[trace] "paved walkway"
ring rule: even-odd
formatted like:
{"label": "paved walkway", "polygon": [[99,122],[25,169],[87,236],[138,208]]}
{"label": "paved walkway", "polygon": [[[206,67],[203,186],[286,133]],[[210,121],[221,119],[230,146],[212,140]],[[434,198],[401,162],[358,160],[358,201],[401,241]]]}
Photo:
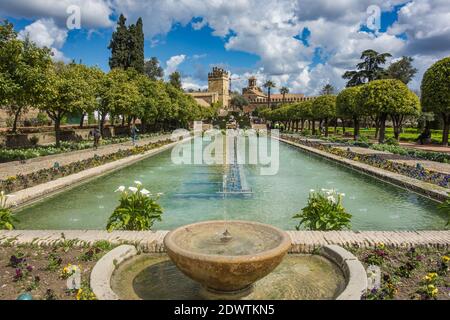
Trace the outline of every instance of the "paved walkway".
{"label": "paved walkway", "polygon": [[[362,232],[346,231],[332,231],[328,232],[312,231],[287,231],[293,242],[291,253],[310,252],[317,248],[330,244],[349,246],[356,245],[362,247],[372,247],[377,244],[382,243],[389,247],[405,247],[418,246],[439,247],[450,248],[450,231],[366,231]],[[19,230],[12,231],[0,231],[0,244],[29,244],[50,245],[67,240],[72,240],[76,242],[75,245],[83,245],[87,243],[91,244],[103,240],[108,241],[114,244],[134,244],[138,246],[142,249],[151,252],[165,252],[164,247],[163,240],[168,231],[147,231],[143,232],[123,231],[116,231],[109,233],[107,231],[95,230],[84,231],[70,230],[51,231]]]}
{"label": "paved walkway", "polygon": [[438,152],[445,153],[450,153],[450,147],[446,146],[434,145],[423,145],[412,143],[410,143],[400,142],[400,146],[408,148],[417,149],[417,150],[426,151]]}
{"label": "paved walkway", "polygon": [[[301,140],[307,140],[310,142],[332,147],[343,150],[348,150],[358,155],[376,155],[380,156],[384,159],[396,163],[402,163],[410,166],[415,167],[419,164],[425,169],[431,171],[438,172],[446,175],[450,173],[450,164],[433,161],[417,159],[412,159],[411,157],[400,155],[395,154],[385,151],[380,151],[372,149],[360,147],[346,146],[339,143],[334,143],[319,139],[311,139],[301,138]],[[428,150],[430,151],[434,151],[440,148],[443,150],[448,150],[450,154],[450,147],[432,146],[423,146],[426,147],[434,148],[434,150]],[[411,146],[422,147],[419,145],[415,145],[411,144]]]}
{"label": "paved walkway", "polygon": [[[133,145],[131,141],[129,142],[101,146],[96,150],[90,149],[68,152],[60,154],[34,158],[28,160],[24,163],[17,161],[0,164],[0,180],[4,180],[12,176],[19,174],[25,175],[44,169],[53,167],[55,162],[57,162],[62,166],[67,165],[71,163],[93,158],[95,155],[102,156],[114,153],[120,150],[132,149]],[[140,140],[135,143],[139,146],[148,144],[152,142],[169,139],[171,135],[164,135]]]}

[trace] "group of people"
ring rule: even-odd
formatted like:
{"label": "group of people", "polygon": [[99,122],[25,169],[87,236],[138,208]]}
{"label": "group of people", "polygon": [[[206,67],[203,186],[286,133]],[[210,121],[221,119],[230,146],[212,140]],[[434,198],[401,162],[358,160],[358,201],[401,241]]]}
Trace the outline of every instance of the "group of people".
{"label": "group of people", "polygon": [[[93,137],[93,146],[94,150],[97,150],[98,147],[100,142],[101,136],[102,136],[99,128],[95,128],[91,130],[89,134],[89,137]],[[135,124],[133,125],[130,131],[131,135],[131,139],[134,147],[136,144],[137,139],[138,141],[138,135],[139,131]]]}

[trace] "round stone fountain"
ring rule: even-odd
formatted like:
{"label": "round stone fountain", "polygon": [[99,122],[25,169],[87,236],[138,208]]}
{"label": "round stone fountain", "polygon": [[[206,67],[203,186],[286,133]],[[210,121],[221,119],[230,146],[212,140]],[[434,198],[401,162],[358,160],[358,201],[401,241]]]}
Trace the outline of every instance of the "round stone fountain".
{"label": "round stone fountain", "polygon": [[172,231],[165,237],[164,244],[170,258],[180,271],[190,278],[201,284],[212,294],[227,295],[245,295],[250,293],[254,283],[271,273],[281,262],[291,246],[291,239],[287,233],[275,227],[255,222],[239,221],[213,221],[198,223],[182,227]]}

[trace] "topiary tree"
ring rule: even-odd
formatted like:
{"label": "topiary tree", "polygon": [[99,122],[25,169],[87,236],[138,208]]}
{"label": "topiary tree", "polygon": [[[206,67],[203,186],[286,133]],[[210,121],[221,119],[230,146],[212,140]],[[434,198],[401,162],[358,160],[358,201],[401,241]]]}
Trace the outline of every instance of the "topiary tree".
{"label": "topiary tree", "polygon": [[361,86],[357,86],[353,87],[350,87],[344,90],[337,96],[336,103],[336,111],[338,116],[342,118],[352,119],[354,126],[354,140],[357,140],[359,136],[360,120],[364,113],[364,109],[361,108],[360,94],[361,92]]}
{"label": "topiary tree", "polygon": [[443,132],[442,145],[448,145],[448,138],[450,122],[450,56],[437,62],[426,71],[423,78],[421,88],[422,95],[421,101],[424,111],[433,112],[441,117],[443,121]]}
{"label": "topiary tree", "polygon": [[384,143],[385,137],[385,127],[388,116],[391,116],[394,126],[394,131],[397,138],[400,132],[405,116],[418,114],[420,110],[420,104],[416,95],[410,91],[406,85],[402,81],[394,79],[389,79],[385,80],[375,80],[361,88],[361,99],[363,108],[368,112],[373,114],[377,114],[380,121],[379,143]]}
{"label": "topiary tree", "polygon": [[321,96],[314,100],[312,108],[312,112],[315,119],[322,119],[325,123],[325,136],[328,136],[328,128],[329,120],[336,117],[336,96],[332,95],[325,95]]}

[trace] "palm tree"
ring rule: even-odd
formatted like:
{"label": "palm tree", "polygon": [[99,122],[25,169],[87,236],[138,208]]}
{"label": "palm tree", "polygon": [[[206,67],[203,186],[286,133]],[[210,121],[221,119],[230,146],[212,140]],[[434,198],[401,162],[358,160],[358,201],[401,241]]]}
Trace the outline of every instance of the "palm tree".
{"label": "palm tree", "polygon": [[272,88],[276,88],[276,86],[274,82],[270,80],[269,80],[265,82],[264,87],[265,88],[267,88],[268,92],[268,106],[270,109],[271,105],[271,90]]}
{"label": "palm tree", "polygon": [[285,98],[286,94],[290,93],[289,92],[289,88],[288,88],[284,86],[284,88],[283,86],[280,90],[280,92],[283,96],[283,105],[285,102]]}
{"label": "palm tree", "polygon": [[321,95],[330,95],[334,94],[335,90],[334,86],[330,84],[326,84],[322,89],[321,91]]}
{"label": "palm tree", "polygon": [[362,62],[357,65],[357,71],[348,71],[344,73],[343,78],[348,80],[347,87],[357,86],[371,81],[383,78],[386,76],[386,70],[380,66],[386,63],[386,59],[393,56],[389,53],[383,53],[381,54],[376,51],[370,49],[364,51],[361,56]]}

